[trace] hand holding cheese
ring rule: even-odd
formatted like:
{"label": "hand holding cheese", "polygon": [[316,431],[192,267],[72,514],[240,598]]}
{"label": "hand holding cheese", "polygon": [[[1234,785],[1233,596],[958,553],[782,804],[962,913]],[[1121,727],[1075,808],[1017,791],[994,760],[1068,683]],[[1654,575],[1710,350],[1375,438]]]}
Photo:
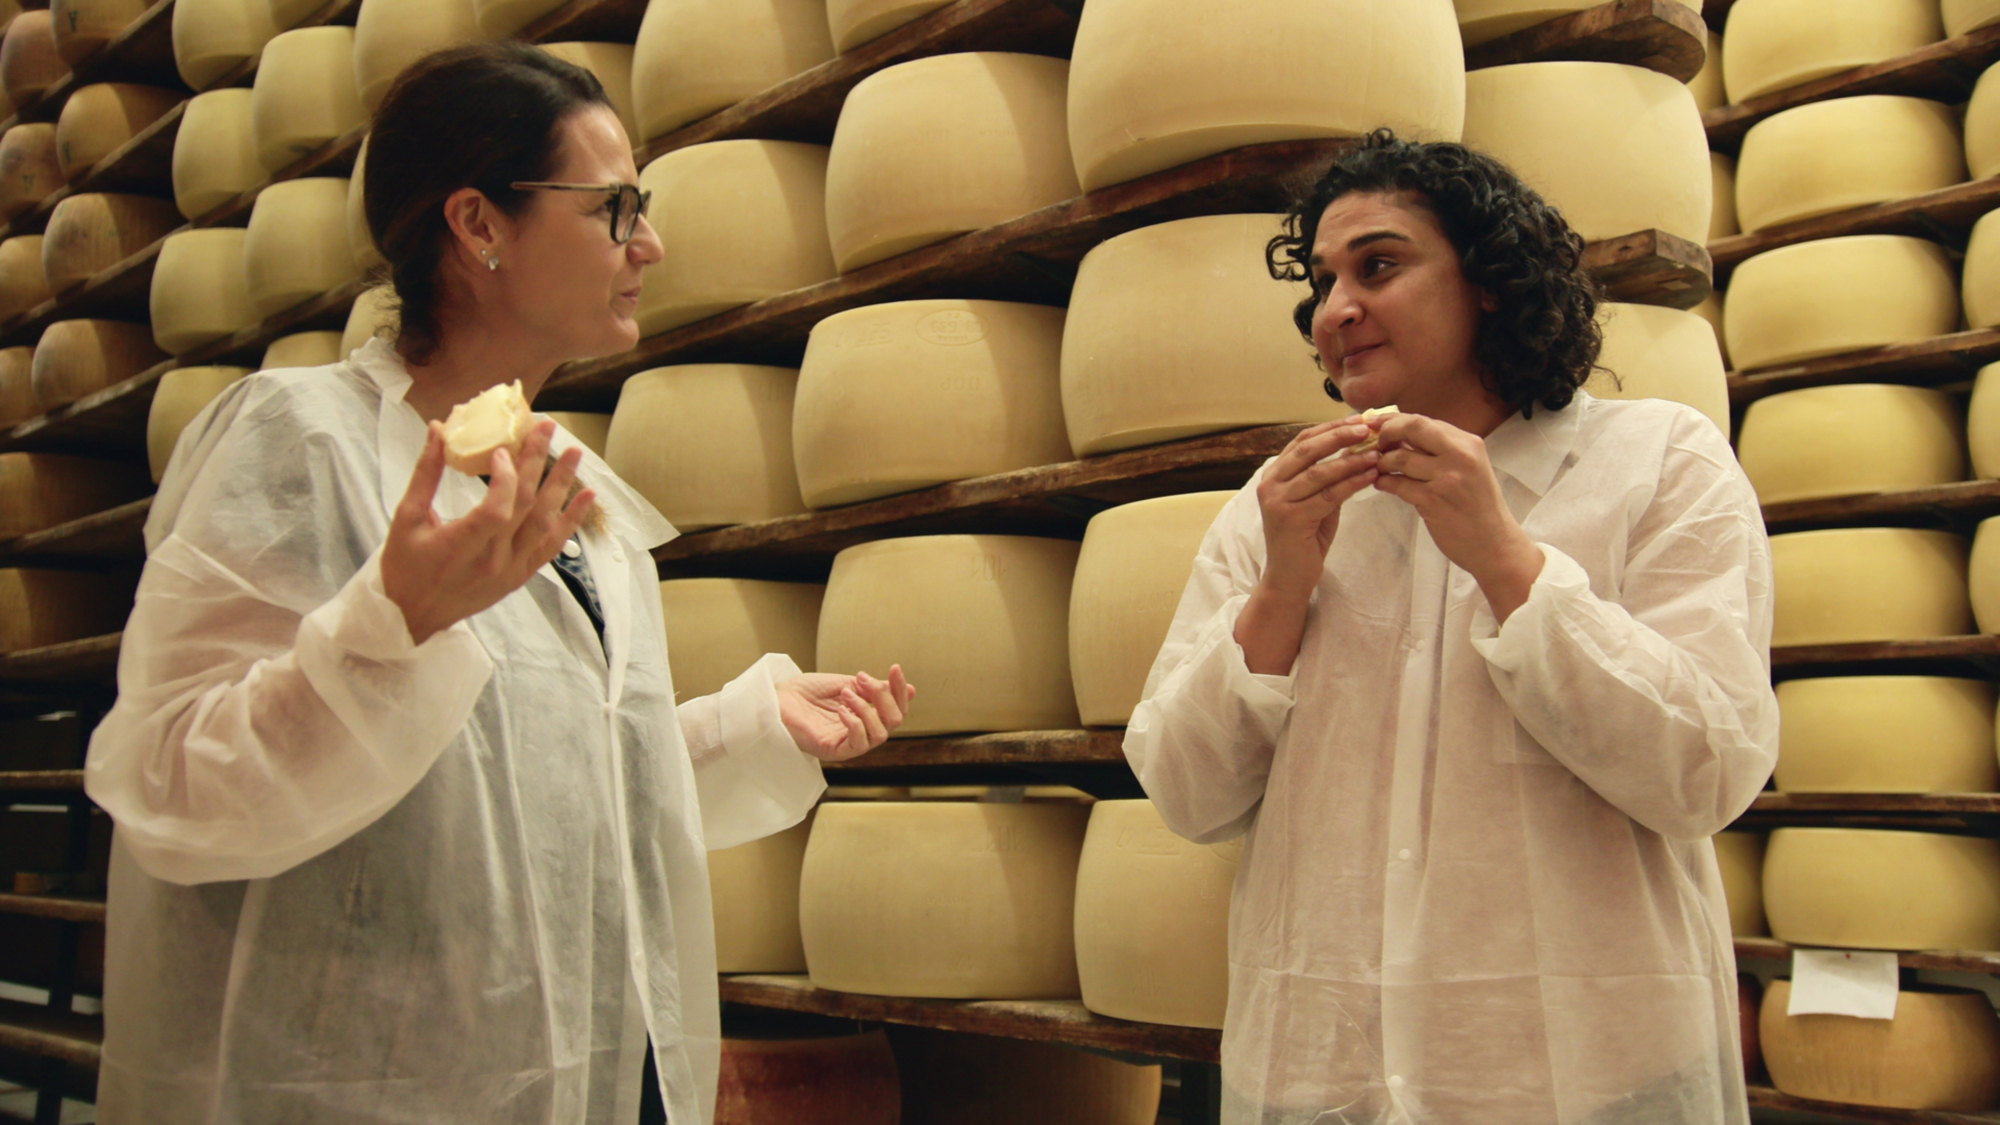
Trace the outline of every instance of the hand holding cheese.
{"label": "hand holding cheese", "polygon": [[810,672],[778,684],[780,716],[800,751],[825,761],[841,761],[857,757],[880,745],[902,724],[917,689],[906,681],[900,665],[892,665],[886,682],[864,672],[853,676]]}
{"label": "hand holding cheese", "polygon": [[454,406],[444,423],[445,458],[449,467],[474,476],[488,475],[494,452],[504,449],[518,459],[521,447],[534,425],[534,421],[519,380],[509,384],[495,385],[466,402]]}
{"label": "hand holding cheese", "polygon": [[1447,558],[1470,573],[1480,584],[1497,621],[1503,622],[1526,600],[1545,558],[1508,509],[1481,437],[1441,421],[1413,413],[1386,417],[1381,426],[1381,441],[1391,449],[1381,455],[1378,490],[1412,504],[1424,520],[1436,545]]}

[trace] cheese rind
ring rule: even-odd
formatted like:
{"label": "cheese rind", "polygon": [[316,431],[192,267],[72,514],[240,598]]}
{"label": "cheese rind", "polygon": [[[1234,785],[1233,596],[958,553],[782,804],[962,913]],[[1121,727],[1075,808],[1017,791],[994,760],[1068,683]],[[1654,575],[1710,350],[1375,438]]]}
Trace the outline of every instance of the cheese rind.
{"label": "cheese rind", "polygon": [[1971,631],[1973,622],[1967,583],[1968,551],[1964,538],[1946,532],[1900,528],[1855,528],[1791,533],[1770,537],[1775,577],[1775,623],[1772,646],[1839,644],[1963,635]]}
{"label": "cheese rind", "polygon": [[1967,440],[1974,477],[1982,479],[2000,477],[2000,364],[1990,364],[1979,371],[1967,410]]}
{"label": "cheese rind", "polygon": [[160,249],[154,270],[149,303],[154,341],[164,350],[176,356],[208,342],[221,339],[258,323],[259,316],[250,298],[243,262],[247,232],[240,228],[217,227],[185,230],[168,236]]}
{"label": "cheese rind", "polygon": [[[1591,0],[1456,0],[1455,7],[1462,37],[1467,46],[1473,46],[1597,5]],[[1699,12],[1701,5],[1699,0],[1679,0]]]}
{"label": "cheese rind", "polygon": [[1712,29],[1707,32],[1707,49],[1704,64],[1698,73],[1688,83],[1691,92],[1695,97],[1698,109],[1704,113],[1729,103],[1722,79],[1723,38]]}
{"label": "cheese rind", "polygon": [[1955,111],[1941,102],[1911,97],[1872,95],[1818,101],[1774,114],[1751,127],[1743,140],[1736,173],[1736,208],[1743,230],[1755,232],[1776,225],[1935,191],[1963,182],[1967,176],[1963,140]]}
{"label": "cheese rind", "polygon": [[370,340],[379,336],[393,341],[399,324],[398,307],[393,289],[389,286],[377,286],[364,291],[351,307],[339,344],[340,359],[345,359]]}
{"label": "cheese rind", "polygon": [[826,12],[834,46],[838,52],[845,53],[947,5],[952,0],[826,0]]}
{"label": "cheese rind", "polygon": [[131,612],[136,576],[22,568],[0,568],[0,653],[38,648],[117,632]]}
{"label": "cheese rind", "polygon": [[[498,40],[511,37],[531,23],[563,6],[565,0],[473,0],[474,17],[485,38]],[[638,141],[637,134],[633,134],[631,140]]]}
{"label": "cheese rind", "polygon": [[1795,1097],[1855,1105],[1924,1110],[1984,1111],[2000,1102],[2000,1024],[1991,1001],[1983,992],[1929,987],[1900,991],[1891,1021],[1824,1014],[1788,1016],[1792,981],[1775,979],[1766,992],[1761,1009],[1759,1038],[1763,1060],[1776,1088]]}
{"label": "cheese rind", "polygon": [[1730,431],[1731,419],[1726,372],[1712,328],[1694,313],[1659,306],[1606,302],[1599,306],[1604,320],[1602,349],[1584,390],[1601,399],[1660,399],[1688,405],[1708,417],[1726,437]]}
{"label": "cheese rind", "polygon": [[1989,67],[1980,77],[1965,108],[1963,126],[1969,175],[1974,180],[1986,179],[2000,172],[2000,67]]}
{"label": "cheese rind", "polygon": [[186,85],[199,92],[207,89],[243,63],[256,57],[279,30],[272,17],[271,5],[265,0],[177,0],[172,15],[172,38],[177,69]]}
{"label": "cheese rind", "polygon": [[137,374],[166,357],[153,343],[148,325],[97,319],[77,319],[54,322],[45,330],[34,351],[32,376],[36,400],[43,411],[61,407]]}
{"label": "cheese rind", "polygon": [[162,479],[182,431],[212,401],[230,386],[250,373],[249,368],[226,366],[175,368],[165,373],[158,384],[148,417],[146,440],[152,478],[156,483]]}
{"label": "cheese rind", "polygon": [[1771,834],[1764,867],[1764,904],[1773,937],[1797,945],[1886,950],[1964,949],[1977,950],[2000,948],[2000,840],[1930,833],[1850,828],[1780,828]]}
{"label": "cheese rind", "polygon": [[18,106],[37,96],[68,74],[70,67],[56,48],[52,14],[48,9],[30,9],[19,13],[6,24],[4,38],[0,38],[0,84],[10,101]]}
{"label": "cheese rind", "polygon": [[1710,157],[1713,207],[1707,241],[1712,242],[1739,234],[1741,230],[1736,201],[1737,185],[1737,162],[1725,154],[1711,152]]}
{"label": "cheese rind", "polygon": [[686,530],[769,519],[804,512],[792,450],[793,402],[798,376],[794,369],[751,365],[717,364],[668,367],[639,373],[625,381],[606,441],[606,462],[677,527]]}
{"label": "cheese rind", "polygon": [[141,16],[150,6],[148,0],[51,0],[48,11],[52,17],[52,31],[56,52],[67,63],[73,66],[116,37]]}
{"label": "cheese rind", "polygon": [[77,90],[65,101],[58,121],[56,135],[59,162],[66,179],[76,179],[182,102],[181,93],[156,87],[118,82],[90,84]]}
{"label": "cheese rind", "polygon": [[1724,337],[1724,325],[1726,302],[1726,293],[1721,290],[1715,290],[1691,311],[1708,323],[1715,336],[1726,369],[1731,365]]}
{"label": "cheese rind", "polygon": [[546,417],[554,420],[593,453],[602,459],[605,455],[612,415],[607,413],[549,411],[544,413]]}
{"label": "cheese rind", "polygon": [[338,362],[346,357],[340,349],[341,332],[327,330],[291,334],[274,340],[266,349],[259,365],[259,370],[321,366]]}
{"label": "cheese rind", "polygon": [[1001,302],[939,299],[865,306],[828,316],[813,327],[798,377],[791,438],[800,494],[807,505],[821,509],[959,480],[1066,461],[1072,456],[1064,425],[1059,375],[1064,316],[1061,308]]}
{"label": "cheese rind", "polygon": [[698,578],[661,581],[659,592],[666,629],[669,665],[678,703],[714,694],[768,653],[784,653],[807,673],[815,669],[818,626],[825,585],[728,578]]}
{"label": "cheese rind", "polygon": [[805,973],[807,965],[799,924],[800,880],[813,817],[809,814],[806,820],[790,829],[735,847],[707,853],[715,933],[717,968],[722,973]]}
{"label": "cheese rind", "polygon": [[538,44],[546,51],[565,61],[589,71],[600,82],[630,140],[638,138],[638,126],[634,101],[632,73],[635,59],[635,47],[629,44],[610,42],[568,41]]}
{"label": "cheese rind", "polygon": [[843,1125],[899,1125],[902,1094],[894,1055],[883,1031],[820,1039],[725,1038],[722,1042],[714,1125],[769,1125],[792,1122],[837,1122]]}
{"label": "cheese rind", "polygon": [[1917,50],[1944,37],[1937,0],[1860,0],[1842,5],[1833,19],[1822,0],[1743,0],[1731,7],[1724,32],[1723,79],[1731,101],[1737,103],[1855,67],[1865,66]]}
{"label": "cheese rind", "polygon": [[42,246],[44,275],[52,291],[59,293],[84,282],[142,250],[181,225],[181,217],[170,202],[148,196],[106,193],[73,194],[58,202],[50,215]]}
{"label": "cheese rind", "polygon": [[1975,536],[1969,562],[1968,582],[1973,615],[1982,633],[2000,633],[2000,516],[1982,521]]}
{"label": "cheese rind", "polygon": [[294,29],[307,17],[325,7],[324,0],[268,0],[268,6],[274,25],[281,31]]}
{"label": "cheese rind", "polygon": [[149,491],[145,477],[132,464],[57,454],[12,452],[0,454],[0,541],[51,528],[68,521],[99,513],[145,496]]}
{"label": "cheese rind", "polygon": [[1923,676],[1854,676],[1790,680],[1776,686],[1780,714],[1780,753],[1775,775],[1778,789],[1789,792],[1926,793],[1991,792],[2000,787],[2000,764],[1996,764],[1995,697],[1993,686],[1982,681]]}
{"label": "cheese rind", "polygon": [[1934,389],[1884,384],[1842,384],[1781,393],[1754,401],[1744,416],[1738,447],[1740,463],[1764,504],[1915,489],[1951,483],[1966,479],[1967,461],[1961,413],[1954,397]]}
{"label": "cheese rind", "polygon": [[246,88],[228,88],[198,94],[188,100],[175,142],[172,164],[172,176],[176,205],[185,218],[195,219],[227,203],[263,182],[264,172],[257,151],[252,123],[254,92]]}
{"label": "cheese rind", "polygon": [[825,5],[819,0],[657,0],[647,6],[638,34],[633,69],[633,95],[640,136],[650,140],[765,90],[830,60],[834,54]]}
{"label": "cheese rind", "polygon": [[41,414],[43,410],[35,396],[32,377],[33,347],[19,346],[0,350],[0,426],[12,426]]}
{"label": "cheese rind", "polygon": [[355,22],[354,58],[356,79],[363,105],[371,113],[378,108],[396,77],[412,63],[441,49],[483,41],[488,38],[476,19],[473,0],[369,0]]}
{"label": "cheese rind", "polygon": [[1994,221],[2000,212],[1986,214],[1974,224],[1967,247],[1962,273],[1962,302],[1967,324],[1973,328],[1989,328],[2000,324],[2000,221]]}
{"label": "cheese rind", "polygon": [[1159,1118],[1162,1087],[1161,1067],[1136,1065],[1058,1045],[892,1025],[889,1031],[903,1078],[906,1125],[1121,1125],[1152,1125]]}
{"label": "cheese rind", "polygon": [[244,269],[252,304],[260,318],[266,318],[360,278],[347,235],[346,218],[347,179],[308,177],[273,183],[258,194],[250,216],[244,250]]}
{"label": "cheese rind", "polygon": [[32,122],[13,126],[0,135],[0,220],[9,220],[33,208],[49,195],[64,186],[66,179],[62,173],[56,141],[56,125]]}
{"label": "cheese rind", "polygon": [[1766,844],[1764,835],[1750,832],[1732,831],[1718,834],[1712,839],[1722,880],[1733,935],[1739,937],[1760,937],[1768,933],[1763,904],[1763,872]]}
{"label": "cheese rind", "polygon": [[276,173],[368,121],[354,77],[354,28],[334,25],[286,31],[276,36],[265,46],[253,87],[252,128],[261,166],[268,172]]}
{"label": "cheese rind", "polygon": [[2000,22],[2000,0],[1942,0],[1940,7],[1945,36],[1949,38],[1955,38]]}
{"label": "cheese rind", "polygon": [[52,295],[42,264],[42,234],[12,236],[0,242],[0,321],[11,319],[49,300]]}
{"label": "cheese rind", "polygon": [[1736,370],[1741,371],[1880,346],[1917,342],[1956,331],[1961,313],[1957,271],[1941,247],[1922,239],[1890,235],[1856,235],[1799,243],[1758,254],[1737,266],[1731,281],[1725,319],[1727,349]]}

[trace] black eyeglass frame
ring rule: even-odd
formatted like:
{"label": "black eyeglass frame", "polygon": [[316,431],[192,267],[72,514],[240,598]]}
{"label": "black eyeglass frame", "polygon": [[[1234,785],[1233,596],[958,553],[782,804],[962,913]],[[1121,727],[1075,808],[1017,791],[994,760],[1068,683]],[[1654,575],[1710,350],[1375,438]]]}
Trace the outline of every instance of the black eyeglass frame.
{"label": "black eyeglass frame", "polygon": [[643,192],[634,185],[623,183],[606,183],[594,184],[530,181],[520,181],[509,184],[513,190],[595,191],[613,195],[612,211],[610,218],[610,234],[615,244],[627,244],[636,233],[637,222],[650,206],[652,192]]}

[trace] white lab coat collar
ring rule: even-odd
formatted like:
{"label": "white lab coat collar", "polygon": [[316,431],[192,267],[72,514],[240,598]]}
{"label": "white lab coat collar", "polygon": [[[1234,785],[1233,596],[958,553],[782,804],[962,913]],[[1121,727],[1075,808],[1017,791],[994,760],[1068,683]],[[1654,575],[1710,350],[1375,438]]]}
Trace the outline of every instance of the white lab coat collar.
{"label": "white lab coat collar", "polygon": [[1574,452],[1582,420],[1591,403],[1590,396],[1580,391],[1571,405],[1561,410],[1536,409],[1532,419],[1516,413],[1485,438],[1489,461],[1496,470],[1506,474],[1538,497],[1545,495],[1565,462]]}

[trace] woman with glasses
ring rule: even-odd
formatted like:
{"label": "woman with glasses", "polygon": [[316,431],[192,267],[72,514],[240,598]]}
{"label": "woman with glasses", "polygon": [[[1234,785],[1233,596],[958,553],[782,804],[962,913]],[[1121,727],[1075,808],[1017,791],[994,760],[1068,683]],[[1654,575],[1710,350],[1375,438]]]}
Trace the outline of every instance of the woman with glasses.
{"label": "woman with glasses", "polygon": [[768,656],[717,694],[675,706],[651,549],[675,533],[649,505],[551,421],[541,420],[517,452],[495,452],[487,481],[446,469],[440,422],[456,403],[517,379],[530,400],[560,363],[631,348],[641,272],[663,252],[643,213],[629,141],[594,77],[529,46],[489,45],[434,54],[401,77],[374,118],[363,199],[400,303],[401,331],[329,367],[259,372],[226,391],[183,435],[145,528],[150,554],[121,655],[118,701],[91,740],[87,789],[118,825],[111,872],[100,1118],[107,1125],[243,1122],[533,1125],[635,1121],[649,1034],[665,1105],[675,1123],[695,1125],[712,1115],[720,1039],[706,853],[796,825],[823,789],[819,763],[865,753],[899,725],[914,692],[900,675],[804,675],[783,655]]}

